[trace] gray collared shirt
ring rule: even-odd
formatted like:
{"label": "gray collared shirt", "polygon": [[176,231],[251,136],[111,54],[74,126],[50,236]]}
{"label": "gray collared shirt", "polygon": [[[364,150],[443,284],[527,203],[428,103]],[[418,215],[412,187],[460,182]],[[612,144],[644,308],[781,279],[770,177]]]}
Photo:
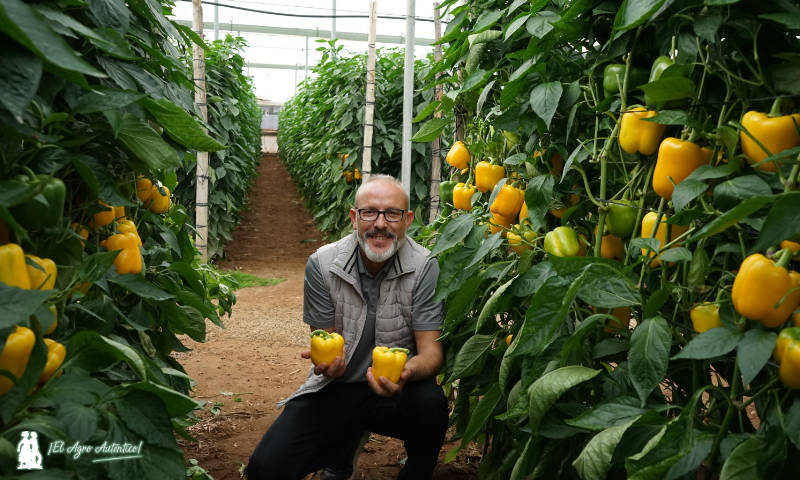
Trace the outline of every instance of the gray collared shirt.
{"label": "gray collared shirt", "polygon": [[[345,382],[353,382],[366,381],[366,370],[371,364],[371,353],[375,345],[375,322],[381,282],[386,275],[388,268],[394,263],[389,260],[375,276],[367,271],[359,251],[357,262],[361,292],[367,304],[367,313],[365,326],[360,340],[344,375],[337,380]],[[303,321],[314,328],[326,329],[334,326],[334,305],[323,276],[316,256],[312,254],[307,262],[304,281],[304,296]],[[413,293],[412,318],[412,328],[416,331],[427,331],[442,330],[442,303],[433,301],[439,270],[438,263],[435,258],[430,258],[423,268],[419,281]]]}

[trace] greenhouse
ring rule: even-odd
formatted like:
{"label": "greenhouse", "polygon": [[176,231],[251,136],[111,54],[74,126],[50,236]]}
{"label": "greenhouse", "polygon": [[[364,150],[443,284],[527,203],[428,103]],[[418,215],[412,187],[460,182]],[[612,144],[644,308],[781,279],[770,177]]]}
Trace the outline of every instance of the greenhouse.
{"label": "greenhouse", "polygon": [[273,2],[249,0],[0,0],[0,32],[5,44],[0,75],[0,477],[27,479],[575,479],[795,479],[800,456],[800,47],[800,6],[791,1],[695,0],[461,0],[386,2],[355,0]]}

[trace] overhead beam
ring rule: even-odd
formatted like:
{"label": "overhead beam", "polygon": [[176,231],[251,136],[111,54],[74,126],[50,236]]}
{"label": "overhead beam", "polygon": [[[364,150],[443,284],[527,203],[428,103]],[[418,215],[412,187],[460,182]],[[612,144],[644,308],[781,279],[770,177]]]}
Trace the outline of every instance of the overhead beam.
{"label": "overhead beam", "polygon": [[306,68],[301,65],[280,64],[260,63],[246,63],[245,66],[249,68],[274,69],[299,70]]}
{"label": "overhead beam", "polygon": [[[220,22],[218,26],[220,30],[225,31],[284,35],[328,39],[331,37],[331,30],[293,28],[230,23],[227,24]],[[367,33],[345,32],[336,30],[336,38],[344,40],[367,42],[368,38]],[[377,35],[376,40],[379,43],[394,44],[405,44],[405,36]],[[433,43],[434,39],[415,37],[414,44],[417,45],[427,46]],[[204,22],[204,29],[214,30],[213,22]],[[191,22],[184,20],[177,20],[177,23],[184,25],[191,26]]]}

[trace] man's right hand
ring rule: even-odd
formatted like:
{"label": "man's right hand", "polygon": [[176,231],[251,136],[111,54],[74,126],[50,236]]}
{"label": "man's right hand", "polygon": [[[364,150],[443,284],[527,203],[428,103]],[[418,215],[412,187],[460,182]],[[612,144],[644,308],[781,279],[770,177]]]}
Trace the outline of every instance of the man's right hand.
{"label": "man's right hand", "polygon": [[[336,378],[342,376],[346,370],[346,364],[344,356],[337,356],[331,364],[322,363],[314,366],[314,373],[317,375],[324,375],[330,378]],[[305,359],[310,359],[310,351],[301,351],[301,357]]]}

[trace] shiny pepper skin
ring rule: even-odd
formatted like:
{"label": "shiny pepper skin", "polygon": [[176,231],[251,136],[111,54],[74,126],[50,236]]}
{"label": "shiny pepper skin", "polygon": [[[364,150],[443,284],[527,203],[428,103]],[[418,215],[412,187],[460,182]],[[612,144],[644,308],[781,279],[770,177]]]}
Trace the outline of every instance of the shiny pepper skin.
{"label": "shiny pepper skin", "polygon": [[481,161],[476,164],[475,169],[475,186],[479,191],[484,193],[492,190],[495,186],[505,175],[505,169],[500,165],[494,165],[486,161]]}
{"label": "shiny pepper skin", "polygon": [[[624,247],[621,238],[609,233],[602,236],[601,251],[601,258],[622,260],[624,257]],[[598,228],[595,226],[595,235],[597,235]]]}
{"label": "shiny pepper skin", "polygon": [[515,217],[507,217],[499,214],[493,213],[489,221],[489,231],[493,234],[499,231],[503,231],[502,237],[506,237],[506,231],[502,228],[509,229],[513,223]]}
{"label": "shiny pepper skin", "polygon": [[329,333],[321,329],[311,332],[310,357],[314,365],[324,364],[329,365],[338,357],[343,357],[344,338],[336,332]]}
{"label": "shiny pepper skin", "polygon": [[496,195],[495,199],[490,208],[491,213],[500,215],[507,218],[516,218],[521,208],[524,203],[525,197],[524,191],[508,184],[504,184]]}
{"label": "shiny pepper skin", "polygon": [[[37,230],[56,225],[63,216],[66,192],[66,187],[61,179],[43,174],[22,175],[17,176],[17,180],[24,182],[30,187],[34,187],[39,194],[11,208],[11,212],[18,222],[28,230]],[[39,200],[43,198],[44,202]]]}
{"label": "shiny pepper skin", "polygon": [[653,110],[647,110],[642,107],[635,107],[622,114],[619,136],[619,143],[621,148],[627,153],[632,154],[638,152],[644,155],[652,155],[658,150],[662,135],[665,129],[665,125],[645,121],[642,119],[655,117],[657,112]]}
{"label": "shiny pepper skin", "polygon": [[722,323],[719,317],[719,304],[708,302],[704,302],[693,307],[690,311],[690,317],[694,330],[699,333],[702,333],[710,329],[722,326]]}
{"label": "shiny pepper skin", "polygon": [[66,348],[61,343],[45,337],[44,341],[47,347],[47,360],[43,371],[39,379],[39,383],[45,383],[52,377],[54,373],[62,364],[66,355]]}
{"label": "shiny pepper skin", "polygon": [[776,361],[780,364],[779,375],[785,386],[792,389],[800,389],[800,327],[790,327],[782,330],[777,338],[775,348],[773,355]]}
{"label": "shiny pepper skin", "polygon": [[562,257],[574,257],[579,255],[581,247],[576,232],[570,227],[560,226],[549,232],[545,236],[544,243],[544,247],[547,252],[552,255]]}
{"label": "shiny pepper skin", "polygon": [[466,185],[463,183],[458,183],[453,189],[453,204],[456,209],[465,210],[467,211],[471,209],[471,201],[472,197],[475,192],[475,187],[471,185]]}
{"label": "shiny pepper skin", "polygon": [[[741,119],[741,125],[763,145],[773,155],[794,147],[800,144],[800,137],[796,128],[800,127],[800,114],[771,117],[764,113],[755,111],[747,111]],[[754,140],[743,131],[740,131],[740,139],[742,150],[750,164],[756,164],[761,162],[769,156]],[[760,164],[757,168],[763,171],[776,172],[776,165],[772,162]]]}
{"label": "shiny pepper skin", "polygon": [[[25,370],[32,350],[35,342],[35,336],[32,330],[26,327],[20,326],[16,326],[15,330],[6,338],[5,345],[0,353],[0,369],[10,371],[18,381]],[[14,386],[14,382],[9,378],[0,374],[0,395],[4,395]]]}
{"label": "shiny pepper skin", "polygon": [[457,182],[449,181],[441,181],[439,188],[439,196],[440,204],[453,204],[453,192]]}
{"label": "shiny pepper skin", "polygon": [[377,380],[382,376],[393,383],[397,383],[405,366],[409,350],[404,348],[391,348],[384,346],[378,346],[373,349],[372,360],[372,371],[373,377]]}
{"label": "shiny pepper skin", "polygon": [[710,163],[712,150],[700,147],[695,143],[670,137],[662,141],[659,147],[657,159],[652,181],[653,189],[658,195],[667,200],[671,199],[674,187],[685,179],[699,166]]}
{"label": "shiny pepper skin", "polygon": [[137,188],[137,197],[146,205],[152,193],[152,188],[153,184],[151,180],[143,177],[138,177],[136,182]]}
{"label": "shiny pepper skin", "polygon": [[10,243],[0,246],[0,282],[10,286],[25,289],[30,289],[30,280],[28,275],[24,252],[22,248],[18,245],[13,243]]}
{"label": "shiny pepper skin", "polygon": [[[660,223],[655,233],[655,237],[660,243],[660,249],[663,249],[666,244],[672,241],[687,231],[689,228],[678,225],[670,225],[670,238],[669,242],[666,240],[667,222],[667,216],[663,215]],[[649,212],[642,218],[641,231],[642,238],[652,238],[657,216],[657,212]],[[649,263],[651,267],[661,266],[660,253]],[[642,255],[649,255],[653,257],[653,253],[642,247]],[[671,248],[678,246],[680,244],[674,244]]]}
{"label": "shiny pepper skin", "polygon": [[629,236],[632,232],[635,226],[638,211],[634,203],[628,200],[619,200],[609,204],[609,210],[606,217],[606,226],[607,232],[618,237],[623,238]]}
{"label": "shiny pepper skin", "polygon": [[106,241],[105,245],[108,251],[112,251],[121,250],[113,262],[118,274],[137,274],[141,272],[142,268],[142,257],[139,248],[139,240],[138,236],[130,232],[110,236]]}
{"label": "shiny pepper skin", "polygon": [[151,193],[149,199],[149,203],[145,202],[151,212],[157,214],[161,214],[165,213],[169,210],[170,202],[170,191],[166,186],[162,186],[164,193],[163,195],[158,187],[154,185],[151,189]]}
{"label": "shiny pepper skin", "polygon": [[471,158],[469,150],[466,147],[461,141],[456,141],[451,147],[446,157],[447,163],[460,170],[467,169]]}
{"label": "shiny pepper skin", "polygon": [[57,267],[54,261],[48,258],[42,258],[32,255],[25,255],[25,257],[41,268],[26,264],[31,289],[48,290],[54,288],[57,275]]}
{"label": "shiny pepper skin", "polygon": [[[783,325],[800,303],[800,277],[800,273],[790,271],[761,254],[752,254],[742,262],[733,284],[731,296],[735,308],[738,313],[751,320],[760,321],[766,328],[776,328]],[[778,308],[774,306],[780,302]]]}
{"label": "shiny pepper skin", "polygon": [[99,203],[103,209],[94,214],[93,219],[93,223],[95,227],[102,227],[110,224],[115,218],[115,212],[113,207],[102,201],[99,201]]}
{"label": "shiny pepper skin", "polygon": [[142,245],[141,239],[139,235],[138,230],[135,224],[131,220],[123,218],[117,222],[116,230],[121,233],[129,233],[127,232],[133,233],[136,237],[139,245]]}

